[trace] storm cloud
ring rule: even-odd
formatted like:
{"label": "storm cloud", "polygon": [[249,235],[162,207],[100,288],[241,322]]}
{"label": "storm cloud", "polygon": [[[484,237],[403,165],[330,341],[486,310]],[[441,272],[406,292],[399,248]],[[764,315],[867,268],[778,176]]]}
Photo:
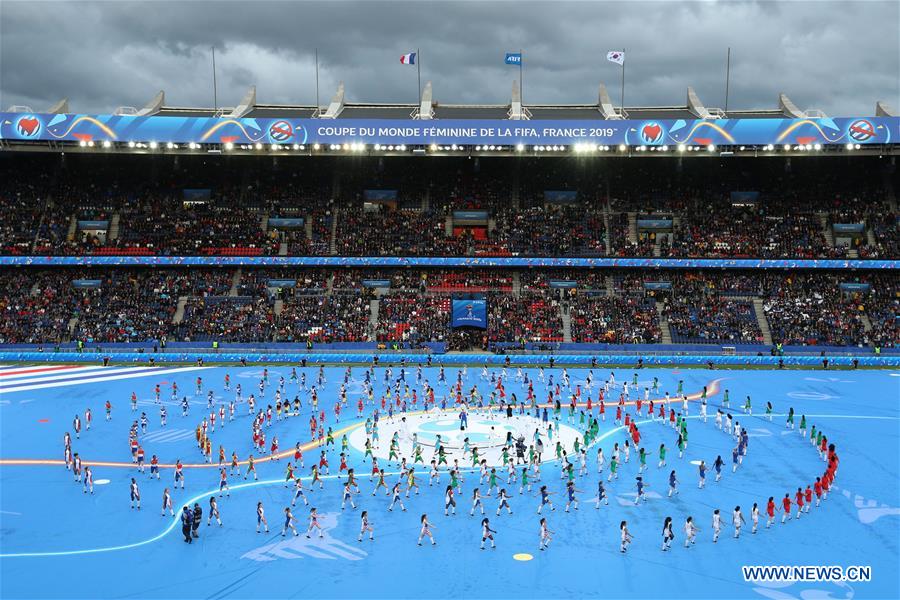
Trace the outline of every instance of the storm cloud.
{"label": "storm cloud", "polygon": [[343,80],[349,101],[414,102],[417,93],[416,68],[399,64],[399,55],[419,49],[423,81],[433,80],[435,102],[508,104],[517,69],[503,64],[504,52],[524,50],[526,103],[596,103],[599,82],[605,82],[618,103],[621,69],[604,58],[608,50],[626,48],[626,106],[684,105],[687,85],[692,85],[707,106],[724,106],[726,48],[733,48],[729,108],[775,108],[779,91],[787,93],[801,109],[820,108],[830,115],[871,114],[878,99],[900,109],[900,2],[824,2],[802,1],[760,2],[378,2],[46,2],[1,0],[0,5],[0,109],[23,104],[42,111],[64,96],[70,99],[71,111],[105,113],[122,106],[141,107],[162,88],[170,106],[213,106],[210,48],[216,46],[219,106],[235,106],[251,84],[257,86],[260,104],[315,103],[315,49],[319,54],[320,101],[324,105]]}

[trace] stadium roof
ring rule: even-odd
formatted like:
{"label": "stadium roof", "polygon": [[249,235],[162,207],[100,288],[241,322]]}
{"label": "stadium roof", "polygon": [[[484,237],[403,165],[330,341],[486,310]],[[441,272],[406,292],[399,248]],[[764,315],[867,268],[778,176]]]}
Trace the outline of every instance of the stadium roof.
{"label": "stadium roof", "polygon": [[[602,83],[593,104],[531,104],[523,102],[518,82],[513,82],[508,104],[443,104],[435,98],[430,80],[421,91],[421,103],[347,102],[343,82],[327,104],[259,104],[254,85],[234,107],[180,107],[166,105],[165,91],[160,91],[142,108],[120,107],[111,115],[80,115],[70,112],[68,100],[61,100],[47,111],[56,117],[37,117],[31,107],[14,106],[0,125],[0,150],[153,153],[233,152],[255,154],[290,150],[295,155],[350,154],[406,155],[413,154],[437,156],[458,154],[522,156],[564,152],[580,154],[603,153],[618,156],[691,156],[770,156],[857,153],[899,155],[896,112],[884,103],[876,102],[874,116],[828,116],[818,109],[800,110],[788,96],[779,93],[775,106],[735,110],[707,107],[691,87],[687,88],[683,103],[660,106],[617,106]],[[132,121],[119,119],[115,116],[154,117],[131,129]],[[319,119],[315,126],[280,122],[293,119]],[[372,121],[391,120],[408,124],[387,123],[376,131]],[[873,117],[893,119],[891,123],[873,124]],[[664,126],[669,128],[669,141],[661,141]],[[733,121],[727,132],[717,120]],[[776,119],[776,126],[753,120]],[[302,138],[292,139],[293,131],[302,131]],[[823,119],[829,134],[814,120]]]}
{"label": "stadium roof", "polygon": [[[422,93],[421,104],[409,103],[375,103],[346,101],[343,82],[329,103],[319,107],[309,104],[274,105],[257,103],[255,86],[250,88],[240,103],[233,107],[180,107],[165,105],[165,92],[161,91],[140,110],[129,107],[119,107],[116,114],[131,114],[140,116],[286,118],[361,119],[535,119],[559,120],[652,119],[703,119],[820,118],[827,115],[816,109],[800,110],[785,93],[779,94],[776,105],[754,109],[725,109],[707,107],[691,87],[687,88],[684,102],[665,106],[626,106],[624,111],[613,101],[604,85],[600,83],[596,102],[583,104],[531,104],[523,102],[517,84],[513,83],[510,102],[506,104],[443,104],[433,98],[432,82],[427,82]],[[876,102],[874,116],[898,116],[894,110],[882,102]],[[70,108],[67,100],[63,99],[45,112],[52,113],[68,113]],[[9,107],[8,112],[34,112],[29,106]]]}

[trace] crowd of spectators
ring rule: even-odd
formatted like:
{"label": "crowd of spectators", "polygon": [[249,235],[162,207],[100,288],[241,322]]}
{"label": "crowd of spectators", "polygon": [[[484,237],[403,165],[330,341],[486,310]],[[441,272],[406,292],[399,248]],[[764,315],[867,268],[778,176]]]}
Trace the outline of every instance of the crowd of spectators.
{"label": "crowd of spectators", "polygon": [[202,342],[218,341],[237,342],[271,341],[275,318],[272,302],[267,297],[225,296],[210,296],[203,298],[191,296],[187,302],[182,320],[175,328],[175,339],[187,341]]}
{"label": "crowd of spectators", "polygon": [[765,291],[766,297],[764,309],[774,342],[789,345],[831,345],[838,346],[863,344],[868,338],[863,320],[864,305],[844,296],[833,279],[795,273],[782,276],[770,276]]}
{"label": "crowd of spectators", "polygon": [[410,210],[391,210],[382,206],[379,210],[366,211],[357,206],[342,209],[338,218],[335,239],[336,254],[343,256],[417,256],[438,255],[463,256],[468,252],[463,239],[446,236],[445,217],[432,211]]}
{"label": "crowd of spectators", "polygon": [[109,276],[103,279],[100,287],[74,291],[75,299],[73,315],[77,320],[72,336],[83,341],[100,343],[113,342],[139,342],[162,339],[169,334],[177,307],[179,296],[184,292],[183,285],[187,283],[176,277],[172,278],[151,272],[138,274],[127,271],[112,271]]}
{"label": "crowd of spectators", "polygon": [[262,214],[257,210],[244,206],[239,194],[229,194],[201,203],[186,203],[179,199],[149,202],[123,210],[121,214],[119,236],[115,242],[116,247],[144,249],[153,254],[184,255],[213,254],[228,254],[230,249],[253,249],[241,253],[248,254],[277,254],[278,248],[271,247],[275,242],[268,237],[262,227]]}
{"label": "crowd of spectators", "polygon": [[69,337],[68,325],[73,313],[72,298],[71,273],[64,271],[34,271],[18,270],[0,272],[0,343],[45,343],[62,341]]}
{"label": "crowd of spectators", "polygon": [[763,336],[757,320],[752,302],[730,299],[715,295],[699,296],[682,294],[676,291],[670,300],[665,303],[664,311],[674,343],[717,343],[740,344],[763,344]]}
{"label": "crowd of spectators", "polygon": [[575,288],[589,290],[605,290],[607,273],[603,271],[571,269],[544,269],[538,270],[530,269],[519,273],[521,290],[540,290],[549,289],[551,281],[575,282]]}
{"label": "crowd of spectators", "polygon": [[509,209],[498,212],[495,216],[497,229],[494,233],[495,238],[506,247],[511,254],[524,256],[597,256],[605,254],[606,247],[604,218],[602,212],[580,205],[538,206],[521,209]]}
{"label": "crowd of spectators", "polygon": [[896,259],[900,254],[900,214],[888,211],[882,214],[871,215],[867,222],[875,241],[874,245],[866,245],[859,249],[860,257],[876,259]]}
{"label": "crowd of spectators", "polygon": [[871,292],[865,300],[865,310],[872,327],[871,337],[872,343],[885,348],[891,348],[900,344],[900,323],[898,319],[900,315],[900,282],[896,277],[884,276],[876,276],[871,280],[872,288]]}
{"label": "crowd of spectators", "polygon": [[281,342],[360,342],[369,340],[368,327],[370,315],[369,297],[359,294],[347,294],[337,293],[330,295],[296,293],[285,299],[282,311],[275,321],[274,340]]}
{"label": "crowd of spectators", "polygon": [[654,301],[650,297],[635,296],[621,297],[590,293],[578,293],[569,298],[567,302],[570,317],[572,341],[588,343],[631,344],[659,343],[661,339],[659,320]]}
{"label": "crowd of spectators", "polygon": [[447,341],[450,331],[451,298],[447,295],[423,295],[412,292],[393,292],[380,298],[379,304],[378,323],[376,333],[377,341],[382,342],[402,341],[414,344],[425,342]]}
{"label": "crowd of spectators", "polygon": [[562,321],[558,302],[539,292],[524,292],[517,296],[506,294],[489,294],[487,303],[488,317],[487,334],[490,342],[508,341],[519,342],[558,342],[563,340]]}
{"label": "crowd of spectators", "polygon": [[[774,342],[790,345],[860,345],[892,347],[898,338],[897,316],[900,312],[900,284],[893,274],[859,275],[854,279],[872,285],[863,291],[842,290],[840,274],[730,271],[538,271],[423,269],[304,269],[284,267],[261,269],[105,269],[10,271],[0,273],[0,343],[52,342],[69,339],[104,342],[141,341],[164,338],[173,341],[377,341],[416,344],[428,341],[446,341],[453,347],[482,347],[495,342],[562,342],[562,316],[569,314],[572,341],[602,343],[661,343],[659,305],[674,343],[763,344],[763,336],[752,301],[759,298]],[[488,300],[487,331],[454,331],[450,326],[450,300],[456,293],[485,293]],[[379,296],[361,282],[366,279],[387,279],[392,285]],[[370,329],[370,300],[379,299],[378,323]],[[75,279],[99,279],[99,288],[74,287]],[[572,288],[549,287],[554,278],[575,282]],[[274,278],[292,281],[294,285],[268,287]],[[514,279],[520,279],[520,293],[513,293]],[[176,316],[181,299],[185,300],[183,314]]]}
{"label": "crowd of spectators", "polygon": [[[4,221],[0,226],[0,251],[6,254],[82,254],[367,255],[462,256],[466,255],[728,257],[789,258],[843,258],[852,250],[862,258],[896,258],[900,253],[896,209],[891,208],[884,179],[895,178],[884,161],[859,156],[851,162],[761,160],[746,162],[697,160],[676,162],[627,160],[592,168],[560,158],[523,159],[516,163],[500,158],[449,159],[422,164],[383,158],[352,162],[320,157],[315,161],[267,162],[252,169],[236,169],[228,163],[188,156],[172,162],[148,162],[144,156],[104,156],[102,162],[84,154],[60,161],[50,157],[13,157],[0,166],[5,188],[0,193]],[[490,224],[455,226],[450,235],[445,222],[456,209],[488,211]],[[858,223],[866,228],[848,247],[830,244],[828,229],[839,223]],[[672,218],[672,232],[657,233],[632,231],[632,217]],[[108,236],[72,228],[76,219],[116,222],[117,234]],[[396,199],[371,212],[366,211],[366,189],[397,191]],[[266,225],[266,217],[303,217],[303,228],[282,230]],[[744,189],[759,193],[755,201],[733,202],[730,193]],[[546,191],[573,193],[572,204],[551,202]],[[186,190],[209,190],[207,198],[185,195]]]}
{"label": "crowd of spectators", "polygon": [[422,283],[427,290],[433,292],[467,292],[471,293],[493,291],[512,292],[513,277],[511,272],[487,270],[462,270],[440,269],[423,272],[421,278]]}

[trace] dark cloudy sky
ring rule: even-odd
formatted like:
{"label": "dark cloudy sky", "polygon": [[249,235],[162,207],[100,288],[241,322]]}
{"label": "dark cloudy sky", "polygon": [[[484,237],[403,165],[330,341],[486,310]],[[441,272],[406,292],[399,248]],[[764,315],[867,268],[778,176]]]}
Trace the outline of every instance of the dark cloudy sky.
{"label": "dark cloudy sky", "polygon": [[321,100],[326,104],[340,80],[345,82],[348,99],[382,102],[415,100],[415,68],[399,65],[399,55],[420,48],[423,81],[434,80],[434,100],[446,103],[508,103],[516,68],[503,65],[504,52],[524,48],[526,103],[595,103],[600,80],[618,97],[620,69],[605,60],[606,50],[627,48],[626,105],[684,104],[686,85],[693,85],[707,106],[723,106],[726,47],[733,47],[730,108],[775,107],[778,91],[784,91],[802,108],[820,108],[830,115],[872,114],[877,99],[900,109],[900,1],[661,2],[433,2],[333,1],[325,2],[161,2],[155,1],[59,2],[0,0],[0,110],[19,103],[43,111],[61,97],[69,97],[73,112],[109,112],[122,105],[141,107],[160,89],[166,90],[168,106],[212,106],[210,46],[217,47],[219,105],[234,106],[252,83],[257,85],[260,103],[314,103],[314,48],[319,48]]}

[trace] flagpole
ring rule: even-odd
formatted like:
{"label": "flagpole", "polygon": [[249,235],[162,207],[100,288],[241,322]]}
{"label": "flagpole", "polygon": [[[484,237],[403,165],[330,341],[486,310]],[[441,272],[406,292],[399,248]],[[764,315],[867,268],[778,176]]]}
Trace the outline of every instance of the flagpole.
{"label": "flagpole", "polygon": [[316,109],[314,114],[317,118],[319,116],[320,108],[319,80],[319,71],[318,54],[318,50],[316,47],[315,52],[315,79],[316,101]]}
{"label": "flagpole", "polygon": [[211,47],[212,57],[213,85],[214,97],[214,108],[216,113],[218,108],[217,103],[217,82],[216,75],[215,52],[215,47],[213,46]]}
{"label": "flagpole", "polygon": [[623,48],[622,53],[623,60],[622,63],[621,86],[621,117],[625,119],[625,112],[624,108],[625,104],[624,102],[625,94],[625,48]]}
{"label": "flagpole", "polygon": [[731,49],[732,48],[728,47],[727,55],[726,70],[725,100],[724,109],[726,115],[728,110],[729,97],[730,75],[730,65]]}
{"label": "flagpole", "polygon": [[520,103],[522,104],[523,112],[524,114],[524,91],[523,72],[524,54],[522,49],[520,47],[520,56],[519,60],[520,72]]}
{"label": "flagpole", "polygon": [[421,106],[422,97],[421,78],[420,68],[421,66],[421,55],[419,50],[417,47],[416,54],[417,78],[418,94],[417,111]]}

